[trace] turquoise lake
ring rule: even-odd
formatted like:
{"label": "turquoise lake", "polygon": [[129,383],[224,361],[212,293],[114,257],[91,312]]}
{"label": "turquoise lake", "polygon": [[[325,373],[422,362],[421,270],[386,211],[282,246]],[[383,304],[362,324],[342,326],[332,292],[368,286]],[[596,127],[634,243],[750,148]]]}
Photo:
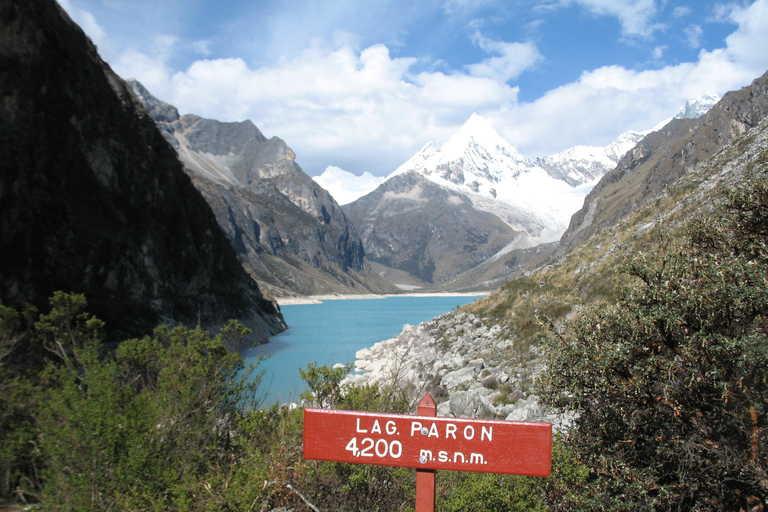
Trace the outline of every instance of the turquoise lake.
{"label": "turquoise lake", "polygon": [[312,362],[324,365],[353,362],[357,351],[398,335],[405,324],[416,325],[453,310],[457,307],[474,301],[483,295],[474,296],[428,297],[389,297],[378,299],[329,300],[319,304],[297,305],[285,305],[280,308],[290,329],[271,338],[269,343],[242,353],[248,361],[262,352],[271,357],[259,365],[259,370],[265,371],[262,389],[268,388],[264,405],[297,401],[306,388],[298,371]]}

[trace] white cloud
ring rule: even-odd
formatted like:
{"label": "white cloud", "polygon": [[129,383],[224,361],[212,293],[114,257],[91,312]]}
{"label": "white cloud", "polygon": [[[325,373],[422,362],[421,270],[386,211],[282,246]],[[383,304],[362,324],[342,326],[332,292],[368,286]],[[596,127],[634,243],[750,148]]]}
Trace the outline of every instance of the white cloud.
{"label": "white cloud", "polygon": [[731,22],[731,17],[734,10],[737,10],[741,7],[735,2],[717,2],[714,6],[712,10],[713,14],[709,21],[718,22]]}
{"label": "white cloud", "polygon": [[726,47],[723,51],[723,59],[743,67],[746,74],[755,73],[755,77],[763,73],[766,69],[766,63],[768,55],[763,49],[768,48],[768,0],[757,0],[749,7],[732,6],[727,17],[729,21],[738,25],[738,29],[726,38]]}
{"label": "white cloud", "polygon": [[[410,75],[410,69],[417,61],[412,58],[393,58],[384,45],[374,45],[359,52],[347,45],[335,47],[319,44],[306,50],[298,57],[272,66],[252,67],[240,58],[195,61],[187,70],[173,74],[168,88],[158,84],[158,90],[170,89],[170,94],[160,98],[176,105],[182,111],[227,121],[250,118],[267,134],[276,134],[288,142],[307,171],[315,174],[330,163],[343,164],[355,171],[374,170],[378,174],[388,173],[424,144],[426,138],[445,138],[473,112],[497,109],[516,100],[517,89],[489,78],[456,73],[426,72]],[[133,56],[129,60],[147,68],[152,78],[162,77],[165,68]],[[343,159],[363,150],[381,153],[363,164],[359,158],[352,168]]]}
{"label": "white cloud", "polygon": [[703,34],[703,29],[698,25],[692,25],[683,30],[687,38],[688,45],[692,48],[699,48],[701,45],[700,41]]}
{"label": "white cloud", "polygon": [[534,102],[516,106],[507,111],[499,112],[491,121],[502,135],[527,156],[545,156],[579,144],[598,145],[608,145],[623,131],[649,129],[662,119],[669,117],[691,96],[685,86],[686,80],[695,68],[694,64],[685,64],[660,70],[644,71],[628,70],[618,66],[609,66],[583,73],[579,80],[550,91]]}
{"label": "white cloud", "polygon": [[623,36],[647,38],[662,26],[652,23],[658,12],[655,0],[560,0],[558,5],[563,6],[576,4],[597,16],[609,16],[617,18],[622,27]]}
{"label": "white cloud", "polygon": [[544,156],[589,141],[594,145],[608,144],[620,133],[629,129],[640,130],[650,129],[657,122],[673,115],[676,109],[691,98],[712,93],[721,95],[730,90],[740,89],[768,70],[768,54],[755,49],[768,47],[768,0],[758,0],[750,6],[730,9],[729,20],[738,24],[738,29],[726,38],[726,47],[710,51],[701,51],[697,62],[684,63],[655,70],[638,71],[616,66],[607,66],[583,73],[579,80],[552,90],[534,102],[517,105],[488,117],[501,134],[527,156]]}
{"label": "white cloud", "polygon": [[673,11],[672,15],[676,18],[681,18],[686,17],[692,14],[693,10],[689,7],[685,6],[676,6]]}
{"label": "white cloud", "polygon": [[[768,0],[757,0],[748,6],[730,4],[716,12],[720,19],[737,27],[721,49],[700,52],[697,61],[651,70],[607,66],[583,72],[579,79],[551,90],[532,102],[518,102],[518,89],[505,82],[535,65],[542,57],[533,43],[506,43],[475,34],[475,44],[492,56],[460,70],[407,56],[393,56],[386,45],[376,44],[360,48],[353,37],[340,35],[334,43],[317,40],[294,57],[264,65],[237,58],[197,60],[182,71],[174,71],[169,64],[180,42],[170,36],[157,37],[145,49],[125,48],[113,53],[110,63],[121,76],[138,78],[159,98],[175,105],[183,112],[228,121],[252,120],[267,136],[278,135],[295,150],[299,164],[310,174],[317,174],[332,164],[359,174],[366,170],[376,175],[388,175],[430,140],[445,141],[474,111],[486,117],[510,143],[527,156],[544,156],[579,144],[600,145],[611,143],[622,131],[647,129],[672,114],[689,98],[710,93],[720,94],[746,85],[768,68],[768,54],[757,50],[768,47]],[[647,35],[654,31],[655,3],[608,0],[556,0],[559,6],[575,2],[597,15],[616,16],[628,34]],[[98,36],[110,41],[93,17],[83,10],[78,14]],[[658,45],[653,55],[661,59],[666,47]],[[627,17],[634,11],[639,16],[632,24]]]}
{"label": "white cloud", "polygon": [[469,65],[468,69],[471,75],[478,77],[490,78],[503,83],[517,78],[523,72],[539,63],[543,58],[533,42],[519,43],[511,43],[492,40],[484,36],[477,30],[472,37],[474,43],[487,53],[496,54],[497,56],[486,59],[480,63]]}

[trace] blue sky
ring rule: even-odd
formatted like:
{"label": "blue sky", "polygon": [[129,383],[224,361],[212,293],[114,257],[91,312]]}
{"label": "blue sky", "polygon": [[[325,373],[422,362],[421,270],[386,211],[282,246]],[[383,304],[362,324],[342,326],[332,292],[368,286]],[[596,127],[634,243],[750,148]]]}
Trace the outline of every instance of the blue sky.
{"label": "blue sky", "polygon": [[252,120],[266,136],[282,137],[296,153],[298,162],[309,175],[319,175],[331,164],[361,176],[365,170],[377,176],[389,174],[429,141],[444,141],[475,112],[487,118],[502,136],[526,156],[546,156],[576,145],[606,146],[627,130],[647,130],[671,115],[691,97],[741,88],[768,70],[768,0],[384,0],[380,1],[344,0],[58,0],[98,46],[101,55],[123,78],[136,77],[157,97],[177,106],[181,112],[227,121]]}

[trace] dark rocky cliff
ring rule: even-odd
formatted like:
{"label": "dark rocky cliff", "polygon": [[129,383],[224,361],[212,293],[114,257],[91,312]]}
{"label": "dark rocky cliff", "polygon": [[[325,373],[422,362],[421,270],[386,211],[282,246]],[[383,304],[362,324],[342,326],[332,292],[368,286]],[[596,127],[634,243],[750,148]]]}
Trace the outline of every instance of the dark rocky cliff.
{"label": "dark rocky cliff", "polygon": [[185,173],[175,153],[125,83],[100,59],[94,46],[53,0],[15,0],[0,2],[0,230],[0,293],[4,304],[43,303],[54,289],[86,294],[92,311],[120,332],[142,332],[159,322],[199,322],[210,326],[236,317],[251,327],[260,341],[286,327],[276,304],[266,298],[237,261],[234,250],[218,226],[213,213]]}
{"label": "dark rocky cliff", "polygon": [[214,211],[220,225],[232,242],[243,266],[274,293],[282,295],[297,294],[358,293],[395,291],[392,287],[371,270],[365,259],[362,241],[335,200],[300,168],[293,152],[284,141],[276,137],[267,139],[251,121],[226,123],[189,114],[180,116],[175,107],[157,99],[136,80],[128,80],[129,84],[178,153],[195,185],[202,193]]}
{"label": "dark rocky cliff", "polygon": [[562,237],[559,252],[563,252],[578,245],[594,234],[611,226],[677,181],[692,168],[707,161],[718,151],[730,144],[768,115],[768,72],[746,88],[728,93],[702,117],[695,119],[675,119],[656,132],[649,134],[622,158],[615,169],[606,174],[585,199],[584,207],[572,217],[568,230]]}

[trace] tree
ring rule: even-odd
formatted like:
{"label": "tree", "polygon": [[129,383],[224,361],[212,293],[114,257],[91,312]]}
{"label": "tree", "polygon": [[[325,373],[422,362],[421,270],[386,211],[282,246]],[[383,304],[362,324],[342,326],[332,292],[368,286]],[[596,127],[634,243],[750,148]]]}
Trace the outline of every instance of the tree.
{"label": "tree", "polygon": [[568,441],[592,469],[595,508],[635,510],[739,510],[765,504],[768,491],[766,468],[766,426],[768,399],[768,322],[768,180],[764,169],[730,192],[714,214],[688,223],[681,241],[675,243],[668,234],[663,234],[658,252],[635,257],[624,270],[638,279],[639,285],[626,291],[614,307],[591,308],[563,334],[551,340],[544,399],[551,405],[580,413]]}

